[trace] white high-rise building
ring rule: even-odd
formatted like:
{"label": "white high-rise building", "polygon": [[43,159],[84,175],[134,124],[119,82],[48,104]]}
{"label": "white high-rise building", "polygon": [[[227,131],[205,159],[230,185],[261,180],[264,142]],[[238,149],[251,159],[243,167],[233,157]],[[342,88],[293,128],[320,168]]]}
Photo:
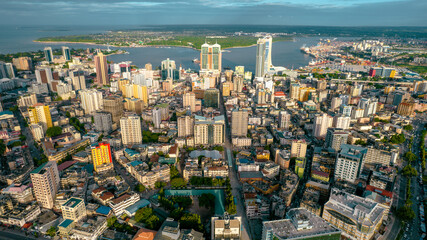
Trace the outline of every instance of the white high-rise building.
{"label": "white high-rise building", "polygon": [[160,126],[162,119],[162,110],[159,108],[154,108],[152,111],[152,120],[155,127],[156,128],[160,128]]}
{"label": "white high-rise building", "polygon": [[103,107],[103,97],[102,92],[98,91],[95,89],[86,89],[79,92],[81,100],[81,106],[84,110],[86,114],[92,114],[97,111],[102,109]]}
{"label": "white high-rise building", "polygon": [[346,116],[340,115],[335,115],[333,119],[333,127],[338,128],[340,128],[346,130],[350,128],[350,124],[351,118]]}
{"label": "white high-rise building", "polygon": [[179,117],[177,121],[178,127],[178,137],[189,137],[194,135],[194,118],[193,118],[189,116],[182,116],[184,117]]}
{"label": "white high-rise building", "polygon": [[314,126],[313,133],[314,137],[320,138],[324,138],[326,136],[327,130],[328,128],[332,126],[332,117],[325,113],[323,115],[319,115],[314,118]]}
{"label": "white high-rise building", "polygon": [[188,92],[184,94],[183,95],[183,108],[190,107],[191,112],[195,112],[196,110],[196,103],[195,105],[196,99],[195,94],[192,92]]}
{"label": "white high-rise building", "polygon": [[76,90],[82,90],[86,89],[86,85],[85,76],[83,71],[71,71],[69,74],[69,75],[72,80],[73,89]]}
{"label": "white high-rise building", "polygon": [[359,109],[364,109],[363,117],[367,117],[376,113],[377,106],[378,102],[375,100],[364,98],[363,98],[359,101],[358,106]]}
{"label": "white high-rise building", "polygon": [[340,106],[340,113],[344,115],[342,116],[345,116],[350,117],[352,112],[352,106],[346,105],[344,104]]}
{"label": "white high-rise building", "polygon": [[359,146],[344,144],[341,145],[341,150],[337,156],[335,167],[335,180],[341,179],[353,183],[359,176],[363,169],[364,163],[364,158],[367,152],[367,149]]}
{"label": "white high-rise building", "polygon": [[256,62],[256,70],[255,77],[264,77],[267,72],[269,71],[270,67],[272,67],[271,55],[272,47],[272,38],[271,36],[267,36],[261,39],[258,39],[257,43]]}
{"label": "white high-rise building", "polygon": [[126,117],[122,117],[120,120],[120,125],[123,145],[141,144],[142,142],[142,138],[141,121],[139,116],[135,115],[133,115]]}
{"label": "white high-rise building", "polygon": [[342,102],[342,99],[338,97],[334,97],[331,102],[331,110],[333,111],[337,108],[341,106]]}
{"label": "white high-rise building", "polygon": [[44,208],[51,209],[54,207],[56,194],[59,188],[60,179],[56,162],[54,161],[50,161],[45,163],[38,168],[32,171],[30,175],[31,177],[31,181],[33,185],[33,192],[36,199],[40,206]]}
{"label": "white high-rise building", "polygon": [[71,53],[69,47],[63,46],[61,47],[63,56],[66,61],[70,61],[71,59]]}
{"label": "white high-rise building", "polygon": [[231,127],[233,137],[246,137],[248,129],[248,120],[249,114],[247,110],[240,110],[236,109],[232,111],[232,118],[231,116],[232,124],[232,129]]}
{"label": "white high-rise building", "polygon": [[281,111],[279,114],[279,128],[287,130],[289,129],[289,127],[291,120],[291,115],[286,111]]}

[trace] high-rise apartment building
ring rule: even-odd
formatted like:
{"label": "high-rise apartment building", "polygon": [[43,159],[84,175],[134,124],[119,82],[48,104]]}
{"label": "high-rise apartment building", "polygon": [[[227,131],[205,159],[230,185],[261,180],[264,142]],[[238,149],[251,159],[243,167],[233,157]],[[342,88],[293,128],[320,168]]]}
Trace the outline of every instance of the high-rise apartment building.
{"label": "high-rise apartment building", "polygon": [[271,36],[267,36],[261,39],[258,39],[257,43],[256,62],[256,68],[255,77],[264,77],[266,73],[270,70],[270,67],[272,67],[271,55],[272,47],[272,38]]}
{"label": "high-rise apartment building", "polygon": [[242,92],[244,86],[243,81],[244,83],[243,78],[242,76],[234,76],[233,81],[233,91],[240,93]]}
{"label": "high-rise apartment building", "polygon": [[343,144],[347,144],[349,133],[344,131],[342,128],[328,128],[325,140],[325,147],[327,148],[329,147],[333,149],[337,152],[340,151],[342,143]]}
{"label": "high-rise apartment building", "polygon": [[346,130],[350,128],[350,124],[351,118],[347,116],[341,115],[335,115],[333,119],[333,127],[338,128],[340,128]]}
{"label": "high-rise apartment building", "polygon": [[327,129],[332,126],[332,117],[327,114],[324,113],[324,114],[316,116],[314,119],[314,126],[313,133],[314,137],[320,138],[324,138],[326,135]]}
{"label": "high-rise apartment building", "polygon": [[397,113],[402,116],[410,116],[414,114],[415,104],[416,103],[410,102],[403,102],[399,104],[397,109]]}
{"label": "high-rise apartment building", "polygon": [[352,113],[352,106],[351,106],[344,104],[340,106],[340,111],[339,111],[343,116],[350,117]]}
{"label": "high-rise apartment building", "polygon": [[103,97],[102,92],[98,91],[95,89],[84,89],[86,90],[82,90],[78,93],[80,94],[81,106],[84,110],[86,114],[92,114],[97,111],[103,109]]}
{"label": "high-rise apartment building", "polygon": [[48,128],[53,127],[53,125],[50,111],[49,106],[47,106],[42,104],[38,104],[36,105],[28,108],[29,114],[29,116],[31,124],[37,124],[37,123],[41,124],[45,132]]}
{"label": "high-rise apartment building", "polygon": [[112,95],[103,99],[103,111],[111,113],[112,118],[113,122],[118,123],[123,114],[124,110],[123,96],[113,95]]}
{"label": "high-rise apartment building", "polygon": [[182,116],[184,117],[179,117],[177,121],[178,127],[178,137],[189,137],[194,135],[194,118],[193,118],[190,116]]}
{"label": "high-rise apartment building", "polygon": [[62,52],[63,58],[67,61],[71,61],[71,52],[69,48],[70,47],[62,46]]}
{"label": "high-rise apartment building", "polygon": [[232,137],[245,137],[247,136],[248,126],[248,122],[249,114],[247,110],[243,110],[235,109],[232,111],[231,118],[232,123],[231,127],[231,131]]}
{"label": "high-rise apartment building", "polygon": [[204,95],[204,105],[205,107],[209,107],[218,108],[219,100],[219,90],[215,88],[212,88],[205,90]]}
{"label": "high-rise apartment building", "polygon": [[300,85],[296,83],[292,83],[294,84],[291,84],[290,89],[290,94],[289,94],[291,99],[299,100]]}
{"label": "high-rise apartment building", "polygon": [[341,106],[342,102],[342,99],[338,97],[334,97],[333,99],[332,97],[331,106],[331,110],[333,111],[337,108]]}
{"label": "high-rise apartment building", "polygon": [[0,79],[5,78],[13,79],[15,78],[15,74],[14,69],[12,63],[8,63],[0,62]]}
{"label": "high-rise apartment building", "polygon": [[196,97],[194,93],[192,92],[188,92],[184,94],[183,95],[183,106],[184,108],[189,107],[191,112],[195,112],[196,110]]}
{"label": "high-rise apartment building", "polygon": [[113,125],[111,113],[107,112],[96,112],[94,115],[94,122],[96,131],[101,132],[108,133],[112,131],[112,123]]}
{"label": "high-rise apartment building", "polygon": [[50,68],[40,68],[35,70],[36,80],[37,78],[37,83],[42,84],[48,84],[50,87],[51,85],[52,80],[53,82],[53,77],[52,72]]}
{"label": "high-rise apartment building", "polygon": [[394,160],[398,157],[399,153],[398,151],[388,151],[374,148],[373,146],[367,148],[367,151],[364,162],[367,164],[380,164],[384,166],[388,166],[392,163],[396,161]]}
{"label": "high-rise apartment building", "polygon": [[13,58],[12,61],[13,65],[15,66],[17,70],[32,70],[33,68],[32,59],[29,57],[21,57],[17,58]]}
{"label": "high-rise apartment building", "polygon": [[243,66],[235,66],[235,74],[243,77],[245,73],[245,67]]}
{"label": "high-rise apartment building", "polygon": [[83,71],[71,71],[70,73],[69,71],[69,75],[72,80],[72,85],[74,90],[82,90],[86,89],[86,83],[85,76]]}
{"label": "high-rise apartment building", "polygon": [[91,146],[91,156],[95,172],[99,172],[111,169],[113,166],[112,162],[112,158],[110,144],[105,142],[102,142],[98,143],[93,143]]}
{"label": "high-rise apartment building", "polygon": [[94,55],[94,59],[96,71],[96,83],[100,86],[105,85],[109,85],[110,82],[108,72],[107,59],[105,55],[104,56],[102,52],[99,52],[95,57]]}
{"label": "high-rise apartment building", "polygon": [[220,72],[222,69],[222,54],[221,47],[219,44],[215,44],[211,45],[207,43],[206,43],[201,46],[200,61],[200,67],[201,71],[216,71]]}
{"label": "high-rise apartment building", "polygon": [[179,80],[180,76],[179,75],[179,70],[176,69],[176,65],[174,60],[170,60],[168,57],[167,59],[162,61],[161,64],[161,74],[162,80],[170,79],[173,80]]}
{"label": "high-rise apartment building", "polygon": [[359,176],[363,169],[364,163],[364,159],[368,149],[358,146],[354,145],[342,144],[341,149],[337,157],[335,168],[335,172],[334,174],[336,180],[341,179],[353,183]]}
{"label": "high-rise apartment building", "polygon": [[225,139],[224,130],[225,119],[223,114],[212,119],[208,119],[204,117],[200,116],[195,116],[194,135],[194,141],[196,145],[218,145],[223,144]]}
{"label": "high-rise apartment building", "polygon": [[222,85],[222,93],[223,97],[230,96],[231,90],[232,86],[233,87],[231,82],[227,81],[225,82],[223,82]]}
{"label": "high-rise apartment building", "polygon": [[53,62],[53,52],[51,47],[45,47],[44,50],[45,60],[50,63]]}
{"label": "high-rise apartment building", "polygon": [[54,161],[50,161],[43,164],[39,167],[30,173],[31,179],[33,186],[33,192],[36,199],[40,206],[44,208],[51,209],[54,207],[56,194],[59,188],[60,179],[56,162]]}
{"label": "high-rise apartment building", "polygon": [[358,106],[359,109],[364,109],[364,112],[363,117],[367,117],[376,113],[377,107],[378,102],[376,100],[366,99],[368,98],[363,98],[359,101]]}
{"label": "high-rise apartment building", "polygon": [[141,144],[142,143],[142,139],[141,122],[140,117],[136,115],[132,115],[127,117],[122,117],[120,120],[121,133],[122,137],[122,141],[123,145]]}
{"label": "high-rise apartment building", "polygon": [[291,122],[291,115],[286,111],[281,111],[279,114],[279,121],[278,125],[280,129],[288,130]]}
{"label": "high-rise apartment building", "polygon": [[152,113],[152,120],[155,128],[160,128],[160,125],[162,121],[162,111],[161,109],[156,107],[157,108],[153,108]]}
{"label": "high-rise apartment building", "polygon": [[291,145],[291,157],[303,158],[306,156],[307,144],[305,140],[292,140]]}

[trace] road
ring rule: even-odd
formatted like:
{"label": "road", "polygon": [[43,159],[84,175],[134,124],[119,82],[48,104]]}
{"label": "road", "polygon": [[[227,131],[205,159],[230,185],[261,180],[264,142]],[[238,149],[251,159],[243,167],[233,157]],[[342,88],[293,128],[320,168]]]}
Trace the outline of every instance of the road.
{"label": "road", "polygon": [[0,230],[0,240],[14,240],[18,239],[22,240],[39,239],[45,240],[48,239],[40,236],[38,237],[37,238],[31,235],[26,236],[24,232],[10,229],[6,229],[4,230]]}
{"label": "road", "polygon": [[[237,202],[235,202],[237,211],[237,216],[242,216],[242,228],[241,239],[253,239],[251,230],[248,219],[246,215],[244,200],[241,194],[241,184],[238,179],[237,172],[234,159],[229,159],[228,154],[224,154],[228,163],[230,160],[233,164],[233,168],[229,167],[229,177],[233,195],[236,198]],[[231,132],[224,104],[224,100],[222,95],[222,91],[220,89],[220,101],[219,106],[221,114],[223,114],[225,118],[225,125],[224,129],[225,135],[225,139],[224,148],[225,152],[229,151],[233,152],[233,147],[231,143]]]}

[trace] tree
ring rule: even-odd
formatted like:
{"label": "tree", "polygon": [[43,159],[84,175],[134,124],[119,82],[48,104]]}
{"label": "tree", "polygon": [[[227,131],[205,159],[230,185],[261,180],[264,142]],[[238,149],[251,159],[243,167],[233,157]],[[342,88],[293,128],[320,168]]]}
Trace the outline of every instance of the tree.
{"label": "tree", "polygon": [[146,189],[146,187],[142,184],[137,184],[135,187],[135,191],[140,192],[140,193],[145,191]]}
{"label": "tree", "polygon": [[107,226],[110,227],[111,227],[116,223],[117,219],[114,215],[113,217],[108,218],[107,221]]}
{"label": "tree", "polygon": [[405,176],[409,176],[414,177],[412,176],[417,176],[418,174],[415,168],[410,165],[405,166],[402,170],[402,174]]}
{"label": "tree", "polygon": [[135,221],[138,222],[142,222],[147,220],[153,213],[153,209],[148,207],[146,207],[138,209],[136,213],[135,214]]}
{"label": "tree", "polygon": [[355,141],[355,145],[360,145],[364,146],[368,144],[364,141],[360,139],[359,139]]}
{"label": "tree", "polygon": [[417,158],[417,156],[413,153],[410,151],[409,151],[404,154],[404,158],[409,162],[415,161]]}
{"label": "tree", "polygon": [[397,215],[401,220],[405,221],[409,221],[415,218],[415,214],[413,210],[410,205],[406,205],[401,207],[397,210]]}
{"label": "tree", "polygon": [[54,237],[56,235],[57,229],[55,226],[51,226],[47,231],[46,234],[50,236],[50,237]]}
{"label": "tree", "polygon": [[71,118],[71,115],[69,111],[68,111],[65,113],[66,117]]}
{"label": "tree", "polygon": [[203,193],[199,198],[199,205],[200,207],[204,207],[209,209],[213,209],[215,205],[215,195],[208,193]]}
{"label": "tree", "polygon": [[50,137],[54,137],[59,135],[62,134],[62,128],[57,126],[52,127],[48,128],[46,132],[46,136]]}
{"label": "tree", "polygon": [[171,180],[171,186],[174,188],[180,188],[186,186],[187,183],[186,182],[183,178],[177,177],[179,178],[175,178]]}
{"label": "tree", "polygon": [[407,125],[406,125],[402,128],[407,131],[412,131],[413,130],[413,126],[409,124]]}
{"label": "tree", "polygon": [[213,147],[213,150],[216,150],[220,152],[224,151],[224,147],[222,146],[217,146]]}
{"label": "tree", "polygon": [[24,142],[27,138],[26,137],[26,136],[21,134],[19,137],[20,141]]}
{"label": "tree", "polygon": [[405,142],[406,139],[405,138],[403,134],[396,134],[392,136],[390,140],[393,144],[400,144],[404,142]]}
{"label": "tree", "polygon": [[162,181],[157,181],[155,184],[155,188],[159,188],[158,189],[162,188],[166,186],[166,183]]}
{"label": "tree", "polygon": [[203,231],[203,224],[202,226],[200,215],[196,214],[186,213],[181,217],[180,221],[179,221],[182,228],[185,229],[194,229],[201,232]]}
{"label": "tree", "polygon": [[180,177],[180,174],[177,168],[173,165],[171,165],[170,170],[170,178],[171,180],[175,178]]}

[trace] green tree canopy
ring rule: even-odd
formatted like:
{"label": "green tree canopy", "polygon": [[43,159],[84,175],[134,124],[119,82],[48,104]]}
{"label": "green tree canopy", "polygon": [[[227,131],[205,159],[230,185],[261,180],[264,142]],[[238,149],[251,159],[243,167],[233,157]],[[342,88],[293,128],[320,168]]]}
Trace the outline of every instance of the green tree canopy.
{"label": "green tree canopy", "polygon": [[180,188],[186,186],[187,183],[186,182],[183,178],[177,177],[179,178],[175,178],[171,180],[171,186],[174,188]]}
{"label": "green tree canopy", "polygon": [[52,127],[48,128],[46,132],[46,136],[50,137],[54,137],[59,135],[62,134],[62,128],[57,126]]}

